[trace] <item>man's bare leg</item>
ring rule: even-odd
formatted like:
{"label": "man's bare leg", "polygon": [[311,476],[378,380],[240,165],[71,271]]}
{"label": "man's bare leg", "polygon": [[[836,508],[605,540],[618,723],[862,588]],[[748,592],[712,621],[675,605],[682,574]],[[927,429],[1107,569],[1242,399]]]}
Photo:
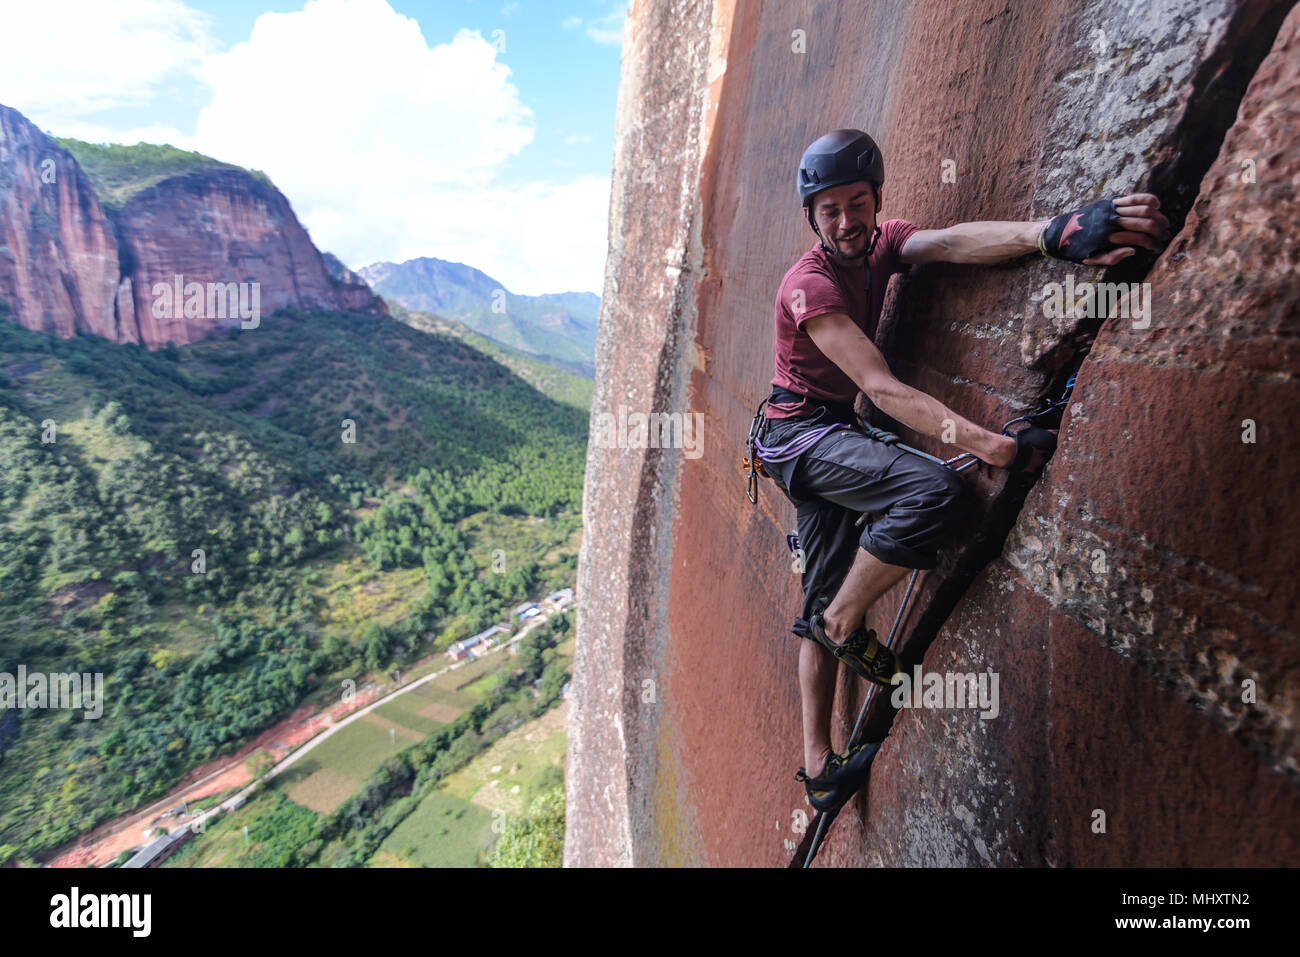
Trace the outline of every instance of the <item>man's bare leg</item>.
{"label": "man's bare leg", "polygon": [[[802,702],[805,756],[805,768],[810,777],[820,774],[831,751],[830,726],[838,662],[830,651],[814,640],[802,640],[800,649],[799,677]],[[904,576],[910,569],[885,563],[859,547],[854,563],[824,615],[826,633],[831,640],[840,643],[857,628],[863,625],[867,609]]]}

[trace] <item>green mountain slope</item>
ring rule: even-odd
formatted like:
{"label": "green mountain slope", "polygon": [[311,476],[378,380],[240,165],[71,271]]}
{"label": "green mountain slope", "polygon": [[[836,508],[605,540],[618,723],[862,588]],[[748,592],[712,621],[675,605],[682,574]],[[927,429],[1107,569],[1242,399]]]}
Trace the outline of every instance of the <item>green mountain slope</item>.
{"label": "green mountain slope", "polygon": [[390,302],[389,307],[394,317],[422,331],[439,333],[455,337],[506,366],[513,373],[552,399],[589,412],[594,390],[594,381],[577,374],[577,367],[567,373],[558,363],[552,364],[474,332],[464,323],[406,309],[397,303]]}
{"label": "green mountain slope", "polygon": [[[571,540],[579,523],[587,412],[552,400],[493,360],[451,336],[424,332],[386,317],[280,313],[249,331],[157,353],[87,337],[61,341],[0,321],[0,673],[102,673],[103,716],[89,721],[73,709],[0,709],[0,860],[32,857],[162,793],[192,767],[234,748],[305,700],[337,700],[340,679],[407,662],[498,619],[502,606],[571,581],[576,555],[554,547]],[[497,552],[509,557],[503,568],[490,567]]]}

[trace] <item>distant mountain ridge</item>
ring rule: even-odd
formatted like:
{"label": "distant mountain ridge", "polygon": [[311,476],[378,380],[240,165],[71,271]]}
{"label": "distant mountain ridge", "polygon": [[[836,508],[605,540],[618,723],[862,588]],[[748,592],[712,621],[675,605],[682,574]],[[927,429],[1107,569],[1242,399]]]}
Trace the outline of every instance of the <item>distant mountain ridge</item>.
{"label": "distant mountain ridge", "polygon": [[378,295],[390,299],[409,310],[459,320],[481,335],[543,358],[554,359],[590,379],[594,378],[594,356],[600,297],[588,292],[566,292],[532,296],[510,293],[499,281],[468,265],[425,256],[401,263],[377,262],[356,271]]}

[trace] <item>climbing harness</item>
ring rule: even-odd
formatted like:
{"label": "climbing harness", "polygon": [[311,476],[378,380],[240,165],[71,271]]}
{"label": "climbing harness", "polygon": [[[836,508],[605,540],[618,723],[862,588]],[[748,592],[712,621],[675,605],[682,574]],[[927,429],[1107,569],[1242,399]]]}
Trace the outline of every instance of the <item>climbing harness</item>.
{"label": "climbing harness", "polygon": [[854,414],[855,423],[834,422],[806,431],[784,446],[771,447],[763,445],[759,439],[765,424],[763,409],[772,397],[768,395],[760,404],[752,420],[747,443],[747,454],[742,460],[742,469],[748,470],[746,494],[752,504],[757,504],[758,475],[773,477],[764,467],[764,462],[776,464],[791,461],[813,446],[831,431],[848,426],[856,429],[871,438],[959,472],[981,461],[971,453],[965,452],[946,460],[906,444],[895,434],[868,424]]}
{"label": "climbing harness", "polygon": [[[746,493],[752,504],[757,504],[758,475],[773,478],[763,463],[783,463],[796,458],[830,432],[847,424],[842,422],[833,422],[805,432],[784,446],[771,447],[763,445],[759,439],[765,425],[764,408],[774,396],[770,394],[761,401],[751,421],[745,455],[741,461],[741,468],[748,471]],[[854,413],[855,422],[849,425],[871,438],[959,472],[981,462],[973,453],[963,452],[947,460],[904,443],[896,434],[868,424]],[[1015,436],[1010,427],[1023,422],[1044,429],[1058,428],[1076,382],[1077,370],[1068,377],[1060,397],[1054,400],[1045,399],[1043,409],[1011,418],[1002,426],[1001,435]],[[792,551],[798,547],[796,538]]]}
{"label": "climbing harness", "polygon": [[784,446],[772,447],[763,445],[758,438],[765,426],[765,419],[762,414],[763,408],[772,397],[768,395],[760,405],[752,421],[747,448],[748,456],[742,460],[742,468],[748,469],[747,495],[752,504],[757,504],[757,474],[773,479],[773,475],[764,467],[764,462],[775,464],[788,462],[796,458],[830,432],[847,424],[842,422],[832,422],[803,433]]}

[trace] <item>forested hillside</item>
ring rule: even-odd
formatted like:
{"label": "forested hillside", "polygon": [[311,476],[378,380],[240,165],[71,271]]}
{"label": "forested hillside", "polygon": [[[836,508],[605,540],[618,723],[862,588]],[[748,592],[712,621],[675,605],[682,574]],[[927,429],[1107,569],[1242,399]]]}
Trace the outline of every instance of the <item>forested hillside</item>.
{"label": "forested hillside", "polygon": [[462,322],[420,312],[408,310],[395,301],[387,301],[392,315],[401,321],[427,332],[436,332],[451,336],[492,357],[530,384],[555,400],[589,411],[594,391],[594,382],[589,378],[584,378],[573,371],[564,371],[556,360],[544,360],[475,332]]}
{"label": "forested hillside", "polygon": [[573,584],[586,440],[587,412],[545,395],[484,354],[447,335],[421,331],[387,317],[279,312],[257,329],[154,353],[85,336],[63,341],[0,320],[0,672],[103,672],[105,703],[98,721],[69,710],[10,710],[0,724],[0,860],[30,858],[160,794],[193,766],[227,751],[308,698],[336,697],[341,680],[401,665],[497,621],[502,608],[544,589]]}

